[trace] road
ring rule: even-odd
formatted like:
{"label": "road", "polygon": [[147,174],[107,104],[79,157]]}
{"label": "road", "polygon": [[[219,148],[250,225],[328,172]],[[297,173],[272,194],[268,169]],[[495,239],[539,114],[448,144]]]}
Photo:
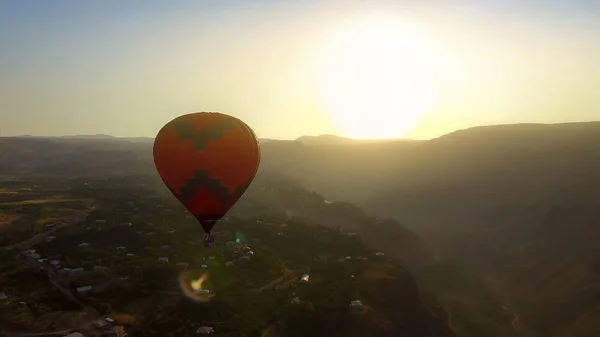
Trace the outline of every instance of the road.
{"label": "road", "polygon": [[298,271],[296,270],[287,270],[282,276],[261,287],[251,290],[258,292],[266,290],[282,283],[283,283],[284,280],[286,284],[296,280],[297,278]]}

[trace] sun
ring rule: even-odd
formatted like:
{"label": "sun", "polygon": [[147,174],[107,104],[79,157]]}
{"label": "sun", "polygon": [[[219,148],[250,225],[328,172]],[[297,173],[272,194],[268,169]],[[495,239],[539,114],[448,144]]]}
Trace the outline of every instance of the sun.
{"label": "sun", "polygon": [[337,126],[339,133],[347,137],[369,139],[395,138],[406,135],[432,104],[436,92],[435,65],[435,52],[426,38],[407,25],[396,21],[378,21],[356,23],[337,32],[326,44],[320,70],[320,92],[323,104]]}

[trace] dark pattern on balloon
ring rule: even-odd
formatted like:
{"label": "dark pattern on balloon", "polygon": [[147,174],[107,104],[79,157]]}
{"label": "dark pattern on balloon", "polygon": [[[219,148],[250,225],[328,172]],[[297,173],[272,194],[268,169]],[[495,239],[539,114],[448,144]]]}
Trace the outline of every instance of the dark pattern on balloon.
{"label": "dark pattern on balloon", "polygon": [[175,131],[177,131],[181,139],[191,141],[194,149],[197,150],[205,150],[211,141],[220,140],[224,132],[236,126],[236,122],[227,119],[223,119],[219,123],[208,129],[201,131],[196,130],[193,125],[190,125],[188,121],[180,120],[174,121],[172,126]]}
{"label": "dark pattern on balloon", "polygon": [[194,197],[200,188],[207,187],[211,194],[215,196],[221,203],[226,204],[236,201],[250,185],[251,181],[249,181],[245,184],[237,188],[233,193],[229,193],[229,189],[222,186],[219,179],[210,178],[205,170],[195,170],[192,178],[186,180],[185,185],[177,195],[183,200],[187,202]]}

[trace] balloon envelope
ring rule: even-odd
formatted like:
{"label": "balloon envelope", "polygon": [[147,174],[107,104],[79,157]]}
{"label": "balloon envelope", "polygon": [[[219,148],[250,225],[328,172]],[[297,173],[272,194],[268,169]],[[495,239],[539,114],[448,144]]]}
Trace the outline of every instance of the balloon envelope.
{"label": "balloon envelope", "polygon": [[163,181],[173,194],[198,220],[206,233],[210,233],[216,221],[222,218],[244,193],[256,175],[260,161],[260,148],[258,140],[251,128],[239,119],[225,114],[213,112],[201,112],[188,114],[178,117],[168,123],[160,130],[155,139],[153,151],[155,165]]}

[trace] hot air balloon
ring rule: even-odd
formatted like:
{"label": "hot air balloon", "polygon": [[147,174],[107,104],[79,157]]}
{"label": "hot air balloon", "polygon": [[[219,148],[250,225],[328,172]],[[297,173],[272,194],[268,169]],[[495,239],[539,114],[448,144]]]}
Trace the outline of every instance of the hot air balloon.
{"label": "hot air balloon", "polygon": [[250,127],[239,119],[225,114],[214,112],[200,112],[180,116],[167,123],[158,133],[154,141],[153,154],[156,168],[163,181],[172,193],[197,219],[205,232],[205,243],[210,246],[214,246],[214,238],[211,233],[214,226],[242,196],[256,175],[260,161],[260,147],[257,137]]}

